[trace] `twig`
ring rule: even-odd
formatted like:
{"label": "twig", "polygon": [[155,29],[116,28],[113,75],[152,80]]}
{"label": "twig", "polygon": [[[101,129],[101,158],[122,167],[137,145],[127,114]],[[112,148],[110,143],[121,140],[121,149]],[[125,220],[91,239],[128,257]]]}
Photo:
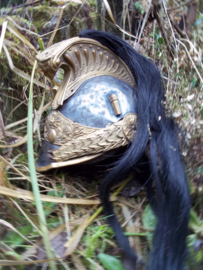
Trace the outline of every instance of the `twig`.
{"label": "twig", "polygon": [[46,33],[42,35],[40,35],[41,38],[45,36],[49,35],[49,34],[62,29],[68,27],[70,24],[71,26],[71,24],[76,17],[77,15],[80,11],[84,5],[84,2],[78,9],[74,16],[71,18],[71,20],[68,25],[65,26],[57,29],[58,30],[54,30]]}
{"label": "twig", "polygon": [[185,49],[186,53],[191,61],[194,68],[197,73],[199,78],[201,82],[202,85],[203,83],[203,79],[200,74],[191,56],[190,55],[190,54],[187,49],[187,48],[184,43],[177,39],[177,40]]}
{"label": "twig", "polygon": [[0,156],[0,160],[1,160],[9,166],[16,172],[20,175],[25,179],[29,181],[30,183],[31,181],[31,179],[22,173],[15,167],[4,158],[5,157]]}
{"label": "twig", "polygon": [[[100,14],[97,12],[95,12],[95,10],[93,8],[89,7],[89,10],[93,12],[106,21],[113,26],[117,28],[123,33],[130,37],[137,39],[138,37],[123,29],[117,24],[114,23],[105,18]],[[68,27],[66,26],[62,28]]]}
{"label": "twig", "polygon": [[56,25],[53,32],[47,45],[47,48],[50,46],[55,36],[61,21],[64,10],[64,8],[67,6],[65,5],[60,8],[59,17]]}
{"label": "twig", "polygon": [[[10,124],[5,127],[6,130],[13,128],[13,127],[22,123],[26,121],[27,121],[27,117],[25,118]],[[52,102],[47,103],[44,107],[43,106],[42,112],[46,111],[51,105]],[[34,114],[33,115],[34,117]]]}
{"label": "twig", "polygon": [[182,4],[177,7],[168,8],[167,11],[170,12],[180,8],[188,5],[194,3],[192,2],[196,2],[196,0],[190,0]]}
{"label": "twig", "polygon": [[187,38],[187,35],[182,31],[180,29],[173,21],[170,15],[171,14],[168,14],[170,21],[172,25],[180,36],[183,38]]}
{"label": "twig", "polygon": [[7,19],[17,28],[28,33],[32,35],[34,35],[38,37],[40,36],[40,35],[32,31],[18,25],[11,17],[7,16]]}
{"label": "twig", "polygon": [[1,110],[0,111],[0,127],[2,131],[2,133],[4,137],[5,139],[7,135],[6,134],[3,120]]}
{"label": "twig", "polygon": [[161,21],[157,12],[157,10],[155,10],[154,15],[158,24],[160,30],[162,34],[162,36],[165,42],[167,48],[171,57],[174,58],[174,56],[169,43],[166,36],[164,29],[163,29]]}
{"label": "twig", "polygon": [[[22,71],[16,67],[14,65],[12,59],[6,46],[3,43],[3,48],[8,60],[9,65],[10,69],[18,75],[26,80],[28,80],[30,83],[31,78],[30,75],[29,75],[23,71]],[[37,85],[42,87],[46,89],[48,89],[51,88],[46,85],[42,83],[36,79],[34,79],[33,82]]]}
{"label": "twig", "polygon": [[4,21],[2,25],[1,35],[0,40],[0,55],[1,53],[1,52],[4,40],[7,26],[8,21]]}
{"label": "twig", "polygon": [[37,3],[43,0],[36,0],[29,3],[26,3],[12,8],[12,10],[17,9],[24,7],[25,7],[36,4]]}
{"label": "twig", "polygon": [[[168,19],[168,20],[171,30],[175,44],[176,49],[177,49],[177,45],[175,36],[173,28],[170,21],[166,7],[165,3],[163,0],[162,4],[165,12]],[[178,58],[178,54],[177,52],[177,56]]]}
{"label": "twig", "polygon": [[134,47],[134,48],[138,49],[139,44],[140,42],[141,36],[145,26],[147,20],[149,16],[149,13],[151,9],[151,6],[152,0],[150,0],[147,11],[146,12],[143,23],[142,24],[142,25],[138,39],[137,43],[135,40]]}

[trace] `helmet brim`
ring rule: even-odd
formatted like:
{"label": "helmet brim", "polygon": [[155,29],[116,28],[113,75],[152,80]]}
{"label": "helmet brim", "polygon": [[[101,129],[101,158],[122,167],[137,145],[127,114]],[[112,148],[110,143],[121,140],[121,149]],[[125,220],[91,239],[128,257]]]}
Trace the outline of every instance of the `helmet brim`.
{"label": "helmet brim", "polygon": [[50,158],[49,153],[49,151],[51,151],[60,147],[60,146],[52,144],[46,141],[44,141],[38,155],[38,159],[36,162],[36,169],[38,172],[42,172],[47,171],[51,169],[63,167],[83,163],[96,158],[102,155],[103,153],[76,158],[70,160],[57,162]]}

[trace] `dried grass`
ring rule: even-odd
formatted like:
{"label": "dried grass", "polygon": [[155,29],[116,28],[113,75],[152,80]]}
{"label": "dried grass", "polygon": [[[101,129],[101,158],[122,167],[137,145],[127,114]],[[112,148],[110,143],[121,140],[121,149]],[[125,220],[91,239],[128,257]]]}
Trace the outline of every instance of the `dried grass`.
{"label": "dried grass", "polygon": [[[158,26],[156,22],[149,23],[146,18],[142,23],[138,38],[139,49],[144,51],[147,56],[154,60],[162,73],[166,88],[166,107],[168,114],[173,116],[178,124],[186,135],[187,147],[183,149],[183,156],[186,160],[188,176],[191,184],[192,196],[194,195],[197,202],[193,209],[202,221],[202,213],[200,209],[202,204],[200,197],[202,193],[193,180],[203,175],[203,149],[202,145],[203,125],[203,96],[202,92],[203,74],[202,43],[203,45],[203,25],[194,28],[189,37],[182,38],[174,26],[177,10],[185,7],[178,6],[173,10],[167,8],[164,2],[158,15],[163,23],[162,29],[157,31],[160,37],[164,32],[171,50],[173,44],[173,60],[170,56],[166,44],[159,44],[158,38],[155,31]],[[65,229],[67,233],[68,247],[66,254],[71,255],[69,262],[60,260],[56,250],[55,256],[61,267],[68,269],[103,269],[99,264],[96,253],[89,249],[90,243],[97,246],[97,253],[104,252],[114,255],[120,255],[113,238],[113,234],[105,224],[105,220],[101,217],[102,208],[97,208],[100,203],[97,190],[101,180],[100,174],[92,173],[91,180],[81,176],[76,172],[63,172],[57,171],[52,174],[37,174],[40,191],[47,219],[49,232],[49,239],[54,241]],[[10,123],[4,126],[5,135],[0,128],[0,148],[1,152],[0,161],[0,206],[6,206],[7,215],[0,222],[6,232],[4,240],[6,244],[10,231],[15,231],[25,239],[21,248],[17,242],[9,243],[12,252],[17,254],[15,259],[19,256],[20,262],[10,260],[4,247],[0,259],[0,266],[24,265],[36,263],[38,258],[35,256],[37,249],[44,249],[41,240],[36,232],[39,228],[35,206],[33,202],[34,198],[31,190],[26,148],[19,148],[27,142],[26,125],[27,118],[14,120],[13,115],[23,104],[27,104],[27,95],[25,89],[23,101],[14,96],[11,89],[7,88],[1,95],[4,100],[14,100],[18,103],[10,111],[9,116],[2,115],[6,123],[10,119]],[[58,29],[62,15],[62,10],[55,30],[41,36],[19,25],[10,17],[3,23],[0,41],[0,50],[4,51],[10,67],[15,73],[24,78],[25,85],[30,79],[30,75],[13,64],[13,53],[17,54],[32,67],[37,50],[28,39],[22,35],[21,31],[31,34],[37,38],[43,38],[52,33],[51,43]],[[115,197],[111,199],[116,202],[114,206],[120,223],[124,225],[124,230],[130,232],[136,232],[136,236],[131,235],[129,239],[140,255],[145,258],[149,247],[143,237],[154,230],[143,226],[143,211],[146,205],[145,192],[141,192],[134,198]],[[33,115],[34,130],[33,134],[35,154],[37,153],[37,146],[43,126],[43,115],[50,105],[50,83],[44,81],[43,76],[38,73],[34,80],[36,93],[35,97],[40,99]],[[114,28],[118,29],[128,38],[134,37],[134,33],[128,33],[128,29],[124,29],[126,17],[130,26],[127,0],[123,14],[123,28],[117,25],[108,1],[103,1]],[[198,239],[198,233],[202,236],[201,232],[194,225],[191,229]],[[70,24],[74,21],[85,2],[84,0]],[[21,228],[28,226],[30,231],[21,233]],[[44,96],[38,86],[42,87],[48,91]],[[150,14],[151,3],[146,6],[146,11]],[[92,13],[92,6],[86,6]],[[31,243],[31,247],[25,244],[27,242]],[[49,260],[40,260],[44,263]],[[100,227],[104,228],[100,233]],[[38,135],[34,134],[37,129]]]}

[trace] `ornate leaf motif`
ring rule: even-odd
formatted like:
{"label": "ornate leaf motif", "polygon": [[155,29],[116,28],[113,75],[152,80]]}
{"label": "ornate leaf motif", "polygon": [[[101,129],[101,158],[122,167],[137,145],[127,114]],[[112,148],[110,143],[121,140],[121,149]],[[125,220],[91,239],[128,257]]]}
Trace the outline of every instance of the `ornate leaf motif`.
{"label": "ornate leaf motif", "polygon": [[[47,117],[45,128],[45,132],[44,136],[46,140],[57,145],[61,146],[50,153],[50,157],[56,161],[64,161],[78,157],[101,153],[126,145],[135,138],[136,130],[136,124],[137,118],[136,114],[130,113],[126,115],[123,119],[103,129],[93,128],[85,126],[75,123],[71,120],[65,117],[58,111],[55,111]],[[56,136],[53,139],[53,134]]]}

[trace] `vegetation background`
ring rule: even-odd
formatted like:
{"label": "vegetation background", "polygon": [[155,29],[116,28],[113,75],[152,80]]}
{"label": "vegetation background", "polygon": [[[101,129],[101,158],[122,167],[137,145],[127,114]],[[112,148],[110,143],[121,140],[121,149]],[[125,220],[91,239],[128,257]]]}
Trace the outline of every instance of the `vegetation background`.
{"label": "vegetation background", "polygon": [[[35,172],[32,161],[28,157],[27,147],[34,148],[33,157],[36,158],[43,138],[43,128],[45,119],[49,112],[52,93],[50,89],[51,84],[37,68],[34,77],[31,76],[36,54],[48,46],[65,39],[77,36],[81,30],[88,28],[107,31],[119,35],[141,53],[154,61],[162,74],[166,92],[166,108],[169,117],[174,117],[182,132],[182,153],[190,186],[192,203],[191,216],[189,225],[187,270],[203,270],[203,127],[203,57],[202,53],[203,43],[203,0],[176,1],[172,0],[125,0],[121,1],[111,0],[49,0],[0,0],[0,138],[0,269],[81,269],[107,269],[123,269],[120,251],[116,244],[112,230],[106,225],[102,210],[99,206],[98,189],[105,172],[104,168],[89,165],[60,169],[43,174]],[[115,187],[112,191],[115,211],[122,225],[141,261],[145,262],[152,246],[152,236],[156,223],[156,219],[147,202],[144,189],[137,184],[135,175],[129,184],[125,180],[121,187]],[[63,72],[59,71],[53,84],[59,85],[63,78]],[[62,260],[64,254],[69,256]],[[51,258],[58,258],[51,262]],[[126,262],[126,269],[130,268]],[[27,130],[32,133],[27,135]]]}

